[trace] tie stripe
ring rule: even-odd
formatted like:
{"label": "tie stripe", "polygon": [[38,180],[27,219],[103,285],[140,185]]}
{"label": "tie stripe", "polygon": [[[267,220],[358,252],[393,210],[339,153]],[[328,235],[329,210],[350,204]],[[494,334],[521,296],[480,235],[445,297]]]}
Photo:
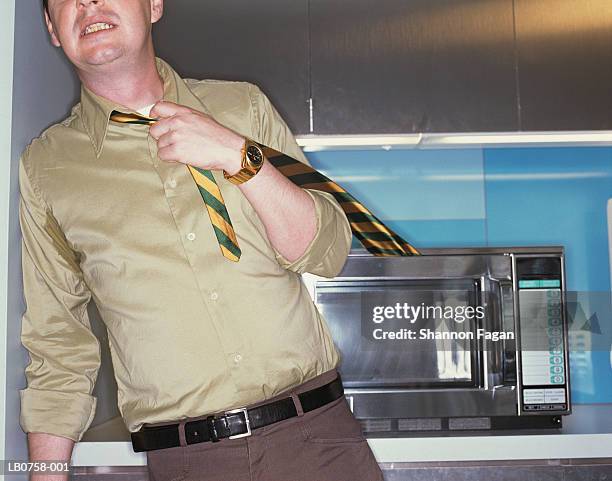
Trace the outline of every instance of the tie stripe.
{"label": "tie stripe", "polygon": [[201,170],[195,168],[190,170],[192,175],[198,186],[203,186],[204,190],[216,199],[217,202],[222,203],[223,199],[217,196],[214,190],[215,182],[210,180]]}
{"label": "tie stripe", "polygon": [[[236,235],[234,230],[220,190],[211,171],[190,165],[187,166],[197,186],[201,196],[204,202],[212,224],[214,232],[219,244],[222,255],[230,260],[235,262],[239,261],[241,254]],[[113,111],[110,116],[110,120],[121,123],[145,125],[152,125],[157,120],[135,114]]]}
{"label": "tie stripe", "polygon": [[230,260],[236,262],[239,260],[241,253],[233,226],[228,213],[219,188],[211,172],[207,170],[188,165],[189,170],[197,185],[206,207],[218,242],[223,255]]}
{"label": "tie stripe", "polygon": [[338,184],[311,167],[271,148],[265,147],[264,152],[269,161],[290,180],[300,187],[323,191],[332,194],[342,208],[346,215],[354,235],[369,252],[377,256],[412,256],[421,254],[416,249],[388,227],[368,210],[365,206]]}

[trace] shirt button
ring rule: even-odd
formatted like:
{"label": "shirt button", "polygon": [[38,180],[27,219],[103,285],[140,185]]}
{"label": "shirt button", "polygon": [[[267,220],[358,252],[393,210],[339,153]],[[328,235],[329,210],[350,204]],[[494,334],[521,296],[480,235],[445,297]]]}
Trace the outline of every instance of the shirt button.
{"label": "shirt button", "polygon": [[234,358],[234,362],[237,363],[239,363],[242,359],[242,358],[241,354],[236,354]]}
{"label": "shirt button", "polygon": [[214,301],[216,301],[218,298],[218,293],[216,292],[212,292],[210,296],[210,299]]}
{"label": "shirt button", "polygon": [[187,234],[187,239],[191,241],[195,240],[196,236],[195,233],[191,232]]}
{"label": "shirt button", "polygon": [[169,185],[171,188],[175,188],[177,184],[176,180],[174,179],[170,179],[169,181]]}

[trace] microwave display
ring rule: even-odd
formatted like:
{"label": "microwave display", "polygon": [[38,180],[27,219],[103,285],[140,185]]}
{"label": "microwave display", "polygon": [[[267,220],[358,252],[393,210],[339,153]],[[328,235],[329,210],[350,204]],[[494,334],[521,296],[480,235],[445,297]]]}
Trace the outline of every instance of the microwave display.
{"label": "microwave display", "polygon": [[521,349],[522,409],[525,413],[540,411],[556,411],[563,410],[567,407],[566,374],[566,352],[564,340],[564,327],[563,292],[561,282],[561,267],[559,259],[548,259],[526,258],[517,261],[519,314],[521,337]]}

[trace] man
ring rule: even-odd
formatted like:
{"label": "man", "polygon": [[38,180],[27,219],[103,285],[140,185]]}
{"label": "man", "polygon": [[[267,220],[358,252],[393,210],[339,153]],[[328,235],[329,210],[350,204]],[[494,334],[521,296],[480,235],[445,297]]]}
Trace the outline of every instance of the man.
{"label": "man", "polygon": [[[255,85],[241,82],[183,80],[154,53],[150,27],[163,15],[163,0],[45,0],[43,9],[52,44],[64,50],[82,83],[81,99],[67,119],[49,128],[26,148],[20,161],[20,221],[23,237],[23,273],[27,308],[22,321],[22,341],[32,359],[26,370],[28,385],[21,393],[21,424],[28,437],[31,460],[70,459],[74,443],[80,441],[95,415],[96,399],[91,395],[100,363],[98,339],[91,333],[86,307],[92,297],[107,327],[118,392],[119,407],[136,449],[146,451],[151,479],[307,481],[382,480],[379,468],[342,393],[336,370],[338,356],[326,324],[307,294],[299,274],[306,271],[333,278],[341,269],[350,248],[351,233],[347,218],[331,194],[296,186],[267,161],[257,164],[250,156],[260,143],[308,163],[277,111]],[[191,165],[212,172],[241,252],[237,262],[222,255],[218,236],[192,176]],[[111,113],[140,114],[158,120],[153,126],[124,123]]]}

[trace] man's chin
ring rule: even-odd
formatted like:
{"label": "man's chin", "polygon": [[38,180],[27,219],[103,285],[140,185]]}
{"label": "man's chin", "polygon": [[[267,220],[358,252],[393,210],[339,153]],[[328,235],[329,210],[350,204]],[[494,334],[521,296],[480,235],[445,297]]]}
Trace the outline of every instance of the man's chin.
{"label": "man's chin", "polygon": [[97,68],[113,64],[118,60],[123,57],[124,53],[123,48],[112,48],[98,49],[97,51],[89,53],[82,58],[79,64],[86,68],[89,67],[95,67]]}

